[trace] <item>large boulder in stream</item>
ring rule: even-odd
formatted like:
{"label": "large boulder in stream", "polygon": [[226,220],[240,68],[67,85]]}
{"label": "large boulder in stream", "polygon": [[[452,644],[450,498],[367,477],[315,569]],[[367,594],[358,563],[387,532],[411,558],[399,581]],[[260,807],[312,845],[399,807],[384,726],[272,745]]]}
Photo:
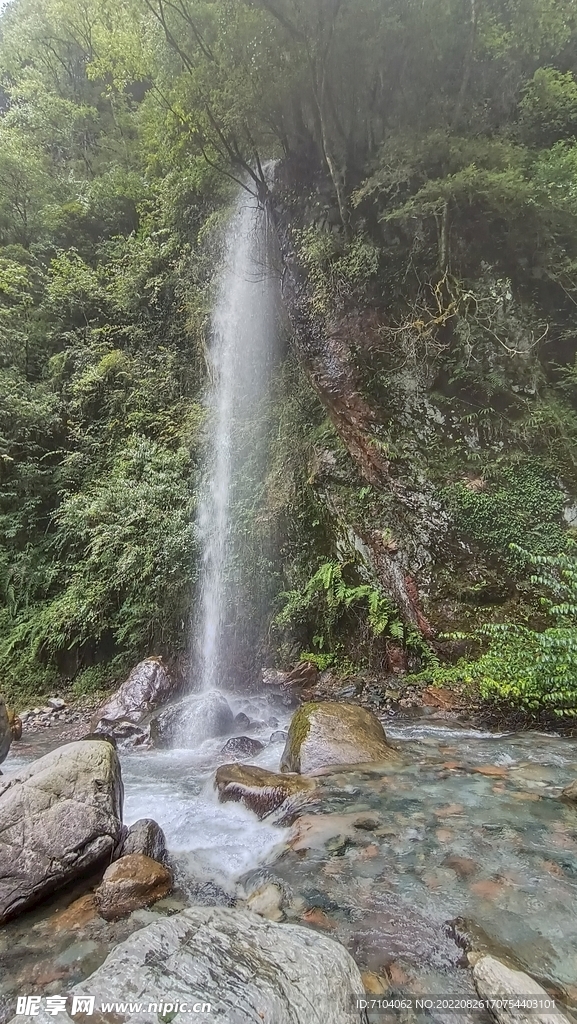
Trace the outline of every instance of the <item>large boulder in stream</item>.
{"label": "large boulder in stream", "polygon": [[78,876],[103,866],[111,860],[122,835],[122,814],[123,792],[119,760],[114,747],[109,743],[96,740],[75,742],[59,747],[14,773],[0,777],[0,923],[20,913]]}
{"label": "large boulder in stream", "polygon": [[128,678],[97,712],[90,723],[92,732],[110,733],[114,735],[117,729],[121,738],[125,738],[123,730],[126,734],[129,723],[137,724],[149,713],[163,705],[174,695],[177,688],[175,681],[168,672],[161,659],[151,656],[139,663],[131,672]]}
{"label": "large boulder in stream", "polygon": [[4,761],[8,754],[12,740],[12,731],[8,715],[4,701],[0,697],[0,764]]}
{"label": "large boulder in stream", "polygon": [[281,774],[257,766],[242,764],[227,764],[219,767],[216,772],[215,783],[220,802],[239,801],[261,818],[283,806],[284,811],[294,804],[303,802],[303,798],[315,789],[314,782],[299,775]]}
{"label": "large boulder in stream", "polygon": [[483,956],[474,964],[473,973],[475,985],[479,995],[482,999],[491,1001],[491,1012],[499,1024],[570,1024],[569,1018],[562,1014],[556,1006],[552,997],[530,976],[523,972],[511,969],[492,956]]}
{"label": "large boulder in stream", "polygon": [[[131,999],[122,1014],[123,1024],[155,1024],[168,1018],[173,1024],[189,1024],[196,1004],[210,1004],[210,1022],[229,1024],[359,1024],[360,1012],[353,1010],[354,997],[365,992],[357,965],[343,946],[328,937],[301,926],[274,923],[251,912],[218,907],[193,907],[142,928],[116,947],[92,975],[72,988],[71,997],[95,997],[95,1024],[111,1018],[98,1011],[104,1002]],[[13,1018],[14,1024],[48,1024],[52,1019],[43,1007],[34,1018],[23,1015]],[[59,1013],[59,1021],[70,1024],[72,1018],[66,1013]]]}
{"label": "large boulder in stream", "polygon": [[191,747],[207,739],[224,736],[232,731],[234,724],[234,717],[231,707],[223,694],[215,689],[204,693],[191,695],[163,709],[152,716],[150,723],[150,740],[153,746],[166,748],[174,746]]}
{"label": "large boulder in stream", "polygon": [[399,760],[398,754],[388,743],[382,725],[373,713],[355,705],[333,702],[303,704],[293,715],[280,765],[282,772],[294,772],[310,775],[317,774],[329,766],[378,762],[395,762]]}

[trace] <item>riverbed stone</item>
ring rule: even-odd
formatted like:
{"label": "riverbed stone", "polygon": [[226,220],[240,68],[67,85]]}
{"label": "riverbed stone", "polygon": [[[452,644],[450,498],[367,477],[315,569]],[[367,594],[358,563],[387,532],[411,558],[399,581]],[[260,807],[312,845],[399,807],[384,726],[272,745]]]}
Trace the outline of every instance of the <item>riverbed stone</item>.
{"label": "riverbed stone", "polygon": [[473,975],[476,988],[481,998],[496,1001],[492,1012],[499,1024],[569,1024],[569,1019],[556,1008],[547,1009],[546,1002],[543,1009],[528,1009],[514,1005],[516,1000],[522,1001],[524,997],[551,1002],[551,997],[532,977],[523,972],[511,969],[492,956],[482,956],[473,966]]}
{"label": "riverbed stone", "polygon": [[283,893],[280,887],[272,882],[267,882],[251,893],[247,900],[247,907],[253,912],[269,920],[276,921],[280,921],[284,920],[284,914],[282,909]]}
{"label": "riverbed stone", "polygon": [[[169,1010],[172,1024],[188,1024],[194,1003],[210,1003],[210,1021],[228,1024],[358,1024],[361,1015],[352,1009],[354,995],[363,994],[363,983],[356,964],[344,947],[327,935],[298,925],[273,923],[253,913],[218,907],[195,907],[145,926],[116,947],[97,971],[71,989],[71,997],[94,997],[96,1008],[106,1001],[127,999],[144,1003],[144,1010],[127,1008],[122,1015],[124,1024],[159,1024],[159,1009],[148,1010],[148,1004],[185,1002],[188,1012]],[[14,1017],[13,1024],[47,1024],[53,1019],[42,1006],[38,1015]],[[92,1018],[96,1024],[103,1024],[104,1017],[98,1013]],[[69,1024],[72,1018],[63,1012],[58,1019]]]}
{"label": "riverbed stone", "polygon": [[570,784],[562,790],[562,795],[561,793],[563,799],[577,803],[577,780],[576,780]]}
{"label": "riverbed stone", "polygon": [[251,737],[243,736],[230,737],[221,750],[221,754],[234,759],[241,759],[258,755],[264,748],[264,744],[258,740]]}
{"label": "riverbed stone", "polygon": [[206,739],[224,736],[232,731],[234,724],[234,714],[225,696],[216,689],[204,693],[191,695],[161,710],[153,715],[150,724],[150,736],[153,746],[163,748],[174,746],[192,747]]}
{"label": "riverbed stone", "polygon": [[241,802],[261,818],[284,805],[301,799],[315,790],[315,782],[296,774],[278,773],[257,766],[242,764],[227,764],[219,767],[216,773],[215,782],[220,802],[234,801]]}
{"label": "riverbed stone", "polygon": [[164,865],[168,859],[167,847],[165,834],[159,824],[152,819],[138,819],[129,829],[120,851],[120,857],[136,854],[141,854]]}
{"label": "riverbed stone", "polygon": [[177,685],[160,658],[150,657],[140,662],[116,691],[101,707],[94,716],[91,723],[91,731],[96,732],[114,731],[114,724],[122,722],[139,723],[145,715],[163,705],[176,693]]}
{"label": "riverbed stone", "polygon": [[281,771],[314,775],[328,766],[377,762],[395,762],[399,760],[397,752],[388,744],[384,730],[377,717],[371,712],[359,706],[335,702],[305,703],[294,714],[290,724],[288,736],[281,760]]}
{"label": "riverbed stone", "polygon": [[134,911],[149,906],[167,895],[171,890],[173,881],[171,872],[162,864],[143,854],[137,853],[124,856],[110,865],[105,872],[101,884],[95,891],[95,901],[98,912],[105,920],[112,921],[127,916]]}
{"label": "riverbed stone", "polygon": [[97,740],[74,742],[61,746],[17,771],[0,779],[0,923],[20,913],[80,875],[97,869],[111,859],[122,834],[122,813],[123,791],[118,755],[111,744]]}

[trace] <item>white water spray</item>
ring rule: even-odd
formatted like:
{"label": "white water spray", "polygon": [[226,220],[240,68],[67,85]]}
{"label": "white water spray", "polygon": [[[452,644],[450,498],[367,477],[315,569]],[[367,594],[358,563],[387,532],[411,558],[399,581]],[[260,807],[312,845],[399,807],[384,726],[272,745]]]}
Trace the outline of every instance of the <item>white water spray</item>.
{"label": "white water spray", "polygon": [[256,198],[242,189],[225,240],[225,258],[212,320],[211,379],[207,400],[210,418],[210,443],[205,492],[200,505],[198,522],[203,553],[200,618],[197,661],[202,689],[209,690],[223,684],[223,657],[227,643],[227,625],[241,594],[231,578],[236,553],[232,515],[235,492],[241,481],[244,468],[260,444],[257,409],[266,397],[273,362],[276,333],[276,282],[270,259],[271,250],[267,215]]}

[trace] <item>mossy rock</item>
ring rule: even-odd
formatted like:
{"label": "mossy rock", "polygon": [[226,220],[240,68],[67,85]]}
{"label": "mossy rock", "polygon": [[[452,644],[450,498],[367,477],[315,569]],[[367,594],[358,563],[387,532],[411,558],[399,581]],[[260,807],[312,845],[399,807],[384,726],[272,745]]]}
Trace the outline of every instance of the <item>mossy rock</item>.
{"label": "mossy rock", "polygon": [[281,771],[313,775],[332,765],[361,764],[371,762],[395,762],[399,760],[397,752],[388,744],[384,730],[377,717],[371,712],[355,705],[335,702],[305,703],[293,716],[281,761]]}
{"label": "mossy rock", "polygon": [[215,782],[220,802],[233,801],[241,802],[261,818],[285,804],[315,789],[315,783],[298,775],[280,774],[255,766],[243,764],[227,764],[219,767],[216,773]]}

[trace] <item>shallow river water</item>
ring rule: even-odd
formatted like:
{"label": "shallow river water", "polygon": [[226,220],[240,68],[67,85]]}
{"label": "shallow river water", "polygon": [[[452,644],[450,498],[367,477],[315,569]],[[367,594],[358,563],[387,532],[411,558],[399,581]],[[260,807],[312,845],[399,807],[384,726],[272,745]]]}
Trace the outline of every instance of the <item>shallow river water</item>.
{"label": "shallow river water", "polygon": [[[71,892],[13,922],[0,931],[0,1018],[8,1019],[16,994],[61,993],[97,967],[113,944],[160,913],[174,913],[191,899],[232,901],[264,881],[276,881],[283,891],[284,918],[328,931],[347,945],[363,970],[385,977],[400,990],[454,994],[472,989],[464,948],[488,949],[525,968],[573,1006],[577,1000],[577,808],[559,800],[560,789],[577,776],[577,741],[550,735],[530,733],[494,735],[429,721],[384,723],[388,735],[403,754],[402,767],[344,772],[324,777],[310,805],[290,829],[262,821],[237,803],[218,804],[213,787],[215,766],[229,759],[219,753],[224,741],[207,741],[196,750],[122,752],[126,823],[149,816],[160,822],[178,866],[179,883],[175,895],[113,927],[92,922],[85,929],[59,930],[54,912],[79,894]],[[277,769],[284,742],[268,743],[272,732],[287,725],[287,711],[257,698],[232,703],[259,723],[250,733],[269,745],[250,762]],[[8,773],[22,763],[16,748],[2,767]]]}

